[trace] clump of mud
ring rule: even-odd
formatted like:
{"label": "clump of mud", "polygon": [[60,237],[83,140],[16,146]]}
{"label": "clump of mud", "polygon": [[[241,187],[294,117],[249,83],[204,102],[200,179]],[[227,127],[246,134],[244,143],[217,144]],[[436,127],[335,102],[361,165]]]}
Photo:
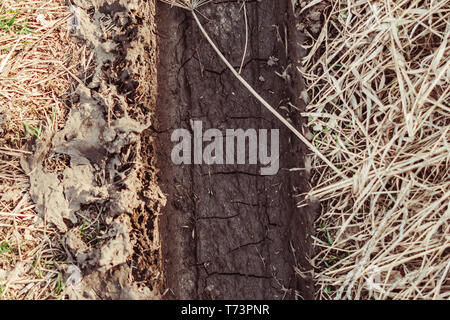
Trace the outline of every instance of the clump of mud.
{"label": "clump of mud", "polygon": [[[30,179],[30,194],[42,219],[55,225],[63,237],[63,244],[67,254],[67,263],[71,266],[65,271],[69,298],[106,299],[148,299],[157,298],[161,280],[160,267],[160,251],[157,230],[157,216],[165,201],[164,197],[156,184],[156,174],[153,163],[153,141],[149,132],[156,94],[156,47],[154,31],[154,1],[98,0],[94,1],[74,0],[68,8],[74,14],[68,25],[77,40],[86,44],[91,49],[95,64],[89,74],[79,75],[78,86],[72,100],[67,103],[71,106],[64,129],[52,136],[46,136],[30,147],[33,152],[32,156],[22,160],[22,166]],[[49,159],[65,159],[64,165],[52,166]]]}

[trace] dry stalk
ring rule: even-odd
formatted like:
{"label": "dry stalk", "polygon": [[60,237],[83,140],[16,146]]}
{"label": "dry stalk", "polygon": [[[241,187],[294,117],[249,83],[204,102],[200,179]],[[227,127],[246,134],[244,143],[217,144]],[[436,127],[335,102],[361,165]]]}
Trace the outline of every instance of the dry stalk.
{"label": "dry stalk", "polygon": [[336,174],[316,158],[313,163],[315,169],[314,186],[308,196],[322,200],[323,211],[317,226],[318,236],[314,238],[320,252],[313,260],[316,270],[316,280],[319,298],[350,299],[450,299],[450,293],[450,181],[449,177],[450,131],[450,4],[446,0],[426,1],[316,1],[308,10],[327,12],[321,34],[310,35],[309,52],[300,71],[308,85],[309,104],[305,113],[314,134],[313,142],[323,154],[343,172],[346,178]]}

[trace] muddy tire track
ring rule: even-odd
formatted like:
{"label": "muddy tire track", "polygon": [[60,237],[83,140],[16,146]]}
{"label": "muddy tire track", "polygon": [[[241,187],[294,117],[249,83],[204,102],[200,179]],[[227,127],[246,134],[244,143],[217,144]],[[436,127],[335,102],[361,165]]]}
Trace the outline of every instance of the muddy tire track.
{"label": "muddy tire track", "polygon": [[[289,171],[288,168],[302,168],[306,151],[299,141],[251,96],[224,66],[203,37],[189,14],[160,3],[157,7],[157,21],[159,38],[158,95],[156,119],[159,184],[167,198],[167,205],[163,210],[160,223],[163,262],[166,288],[170,289],[165,298],[186,299],[278,299],[313,298],[313,285],[309,276],[301,277],[295,273],[295,266],[304,271],[312,269],[306,260],[311,254],[310,236],[316,209],[308,207],[297,209],[298,194],[307,191],[308,176],[302,171]],[[296,72],[301,36],[295,32],[290,1],[247,2],[247,7],[250,38],[242,76],[299,128],[301,125],[300,113],[289,105],[302,106],[298,97],[303,85]],[[202,120],[204,129],[280,129],[280,170],[275,176],[261,176],[257,165],[221,166],[196,165],[176,166],[172,164],[170,156],[172,147],[171,134],[176,127],[191,130],[191,120]],[[240,3],[224,2],[205,7],[202,12],[210,21],[204,20],[205,28],[231,63],[238,67],[241,61],[245,43],[245,25]],[[274,65],[267,64],[269,60],[276,61]]]}

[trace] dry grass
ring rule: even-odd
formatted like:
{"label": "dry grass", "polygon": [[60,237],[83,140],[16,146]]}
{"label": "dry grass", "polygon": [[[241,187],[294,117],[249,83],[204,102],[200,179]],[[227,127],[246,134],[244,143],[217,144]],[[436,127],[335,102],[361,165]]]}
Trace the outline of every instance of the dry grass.
{"label": "dry grass", "polygon": [[0,2],[0,299],[40,299],[61,297],[62,287],[60,264],[64,259],[65,254],[58,242],[58,235],[36,214],[28,193],[28,180],[21,169],[19,160],[22,155],[26,155],[25,146],[31,139],[40,139],[43,132],[52,133],[62,126],[67,109],[63,102],[71,90],[70,70],[78,67],[77,57],[81,52],[69,39],[67,24],[69,14],[63,1],[5,0]]}
{"label": "dry grass", "polygon": [[318,296],[323,299],[450,299],[450,181],[449,177],[450,99],[450,3],[446,0],[426,0],[340,1],[311,1],[326,11],[324,26],[319,35],[310,35],[311,41],[301,72],[307,81],[309,105],[305,114],[313,131],[313,144],[344,173],[345,177],[339,176],[316,158],[312,164],[315,169],[314,186],[308,196],[322,200],[324,210],[317,226],[319,235],[314,241],[320,252],[312,261],[316,269],[316,283],[319,289]]}
{"label": "dry grass", "polygon": [[208,3],[212,1],[213,0],[160,0],[172,6],[174,6],[179,7],[188,10],[195,10],[199,8],[199,7]]}

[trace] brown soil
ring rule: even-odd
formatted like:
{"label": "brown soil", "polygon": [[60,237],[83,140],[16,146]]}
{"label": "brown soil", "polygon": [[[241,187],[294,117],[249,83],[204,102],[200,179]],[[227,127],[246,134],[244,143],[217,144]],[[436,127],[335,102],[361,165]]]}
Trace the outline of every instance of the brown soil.
{"label": "brown soil", "polygon": [[[306,152],[301,143],[252,97],[224,66],[203,37],[189,13],[160,3],[157,7],[157,23],[159,39],[158,96],[156,115],[157,147],[160,186],[167,197],[167,205],[163,210],[160,225],[165,285],[170,291],[165,297],[171,299],[313,299],[313,286],[307,257],[312,255],[311,234],[316,210],[310,207],[296,208],[301,199],[295,196],[308,190],[308,175],[302,171],[287,171],[291,168],[303,168]],[[298,111],[290,107],[289,102],[296,106],[302,106],[299,96],[302,89],[302,82],[296,69],[301,53],[299,46],[303,38],[296,30],[290,1],[247,2],[249,30],[249,44],[242,75],[275,107],[285,106],[283,113],[298,127],[302,126]],[[188,166],[172,165],[170,155],[173,144],[170,139],[174,128],[190,129],[191,120],[201,120],[205,130],[209,128],[227,129],[231,128],[280,129],[280,170],[276,176],[260,176],[256,165],[225,166],[192,165]],[[232,64],[239,67],[245,44],[245,26],[240,4],[232,1],[207,6],[201,10],[210,21],[203,20],[209,33]],[[271,56],[279,59],[275,66],[271,66],[267,63]],[[286,69],[288,77],[284,79],[275,73],[283,74]],[[302,276],[295,272],[295,268],[304,272]]]}
{"label": "brown soil", "polygon": [[[145,299],[157,298],[160,286],[160,249],[158,239],[157,215],[165,200],[155,181],[153,141],[151,137],[151,116],[156,105],[156,46],[154,30],[155,5],[153,1],[98,0],[94,1],[74,0],[70,9],[74,14],[71,24],[74,38],[92,50],[93,64],[85,74],[77,74],[76,90],[67,103],[71,106],[64,129],[51,136],[47,135],[29,147],[33,155],[22,161],[22,167],[30,178],[30,193],[38,212],[45,221],[54,224],[62,236],[62,242],[66,255],[65,277],[68,298],[107,299],[138,298]],[[66,163],[57,170],[51,170],[46,160],[51,158],[64,158]]]}
{"label": "brown soil", "polygon": [[[77,88],[67,103],[69,110],[65,127],[53,135],[46,135],[28,146],[33,155],[21,162],[30,179],[30,194],[42,219],[55,225],[61,235],[61,244],[66,255],[64,269],[68,297],[92,299],[152,298],[183,299],[312,299],[314,290],[307,257],[312,256],[311,237],[316,208],[310,207],[298,208],[299,195],[309,190],[307,171],[290,171],[291,168],[303,168],[307,149],[252,97],[222,64],[200,33],[188,12],[154,1],[122,0],[72,0],[70,9],[76,17],[71,22],[73,35],[92,51],[93,63],[84,74],[77,74],[73,84]],[[249,33],[248,49],[242,74],[266,99],[298,127],[303,126],[296,107],[304,108],[299,96],[303,88],[296,68],[301,55],[302,35],[296,31],[291,1],[247,2]],[[202,120],[204,129],[280,129],[280,170],[275,176],[261,176],[257,165],[223,166],[175,166],[170,158],[172,148],[171,135],[176,128],[190,129],[191,120]],[[207,5],[201,10],[210,22],[202,19],[221,50],[235,66],[240,64],[245,44],[245,26],[241,4],[234,2]],[[62,159],[60,165],[49,163],[49,159]],[[86,241],[86,225],[92,226]]]}

